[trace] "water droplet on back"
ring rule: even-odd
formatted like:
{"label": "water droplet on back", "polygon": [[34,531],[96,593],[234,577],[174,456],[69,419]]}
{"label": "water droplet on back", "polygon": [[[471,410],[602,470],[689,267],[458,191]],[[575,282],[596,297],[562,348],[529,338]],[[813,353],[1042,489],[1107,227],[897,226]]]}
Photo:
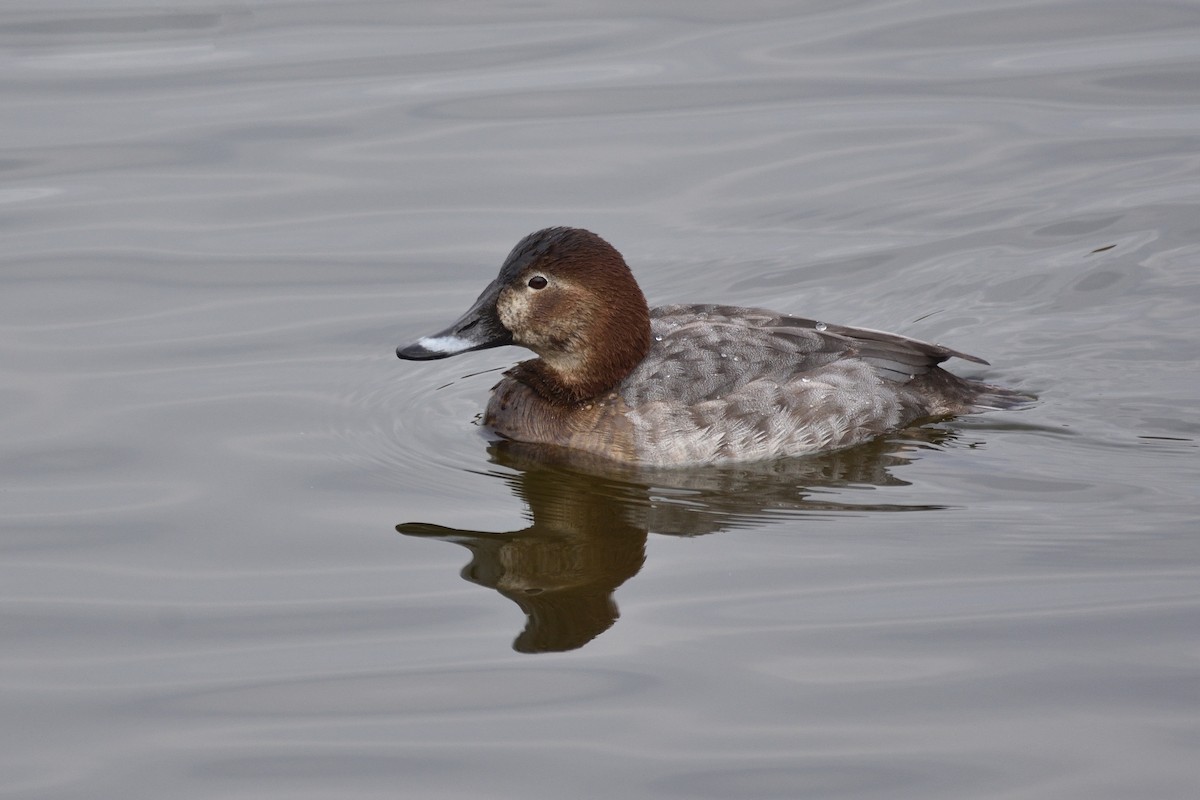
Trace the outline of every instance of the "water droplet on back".
{"label": "water droplet on back", "polygon": [[827,330],[827,324],[823,322],[817,322],[815,326],[816,330],[821,331]]}

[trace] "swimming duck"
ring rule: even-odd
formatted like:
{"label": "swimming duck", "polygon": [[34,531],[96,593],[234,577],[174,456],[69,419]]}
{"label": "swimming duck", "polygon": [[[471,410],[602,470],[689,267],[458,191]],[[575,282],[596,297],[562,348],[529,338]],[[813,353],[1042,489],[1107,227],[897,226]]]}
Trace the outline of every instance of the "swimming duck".
{"label": "swimming duck", "polygon": [[670,305],[650,309],[622,255],[600,236],[583,229],[556,226],[529,234],[509,253],[499,273],[462,317],[445,330],[396,349],[401,360],[429,360],[509,344],[528,348],[538,356],[513,366],[493,389],[483,420],[497,434],[513,440],[570,447],[617,461],[664,467],[798,456],[852,446],[919,421],[990,409],[1012,407],[1029,398],[1012,390],[960,378],[936,366],[952,357],[986,365],[979,357],[895,334],[830,324],[760,309],[718,305]]}

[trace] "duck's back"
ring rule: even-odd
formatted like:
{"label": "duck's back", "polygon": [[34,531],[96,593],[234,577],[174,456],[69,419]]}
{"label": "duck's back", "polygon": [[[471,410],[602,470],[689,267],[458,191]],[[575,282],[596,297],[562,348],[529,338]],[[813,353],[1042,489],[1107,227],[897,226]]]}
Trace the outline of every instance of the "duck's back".
{"label": "duck's back", "polygon": [[642,462],[663,465],[794,456],[851,446],[923,418],[945,416],[974,410],[982,398],[993,401],[992,387],[956,377],[935,366],[953,356],[986,364],[973,356],[893,334],[827,324],[756,309],[709,305],[674,305],[653,309],[651,353],[617,388],[632,426],[633,446]]}

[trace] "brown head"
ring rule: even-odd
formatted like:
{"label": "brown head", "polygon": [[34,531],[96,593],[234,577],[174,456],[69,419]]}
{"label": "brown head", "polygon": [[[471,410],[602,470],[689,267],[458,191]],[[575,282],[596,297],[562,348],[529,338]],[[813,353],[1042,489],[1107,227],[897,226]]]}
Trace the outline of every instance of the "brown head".
{"label": "brown head", "polygon": [[562,227],[545,229],[526,236],[509,254],[496,280],[488,286],[467,313],[448,329],[396,351],[400,358],[417,360],[440,358],[467,351],[513,343],[533,350],[539,358],[520,363],[511,374],[549,400],[566,404],[584,401],[611,389],[643,359],[650,346],[649,310],[643,295],[619,252],[596,234],[580,229]]}

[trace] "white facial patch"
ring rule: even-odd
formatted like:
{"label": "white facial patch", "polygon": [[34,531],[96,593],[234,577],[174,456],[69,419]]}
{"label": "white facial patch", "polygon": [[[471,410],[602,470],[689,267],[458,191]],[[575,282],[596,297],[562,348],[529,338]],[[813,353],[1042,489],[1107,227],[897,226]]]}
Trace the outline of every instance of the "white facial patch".
{"label": "white facial patch", "polygon": [[478,343],[455,336],[422,337],[417,341],[418,345],[431,352],[445,354],[455,354],[471,348]]}

